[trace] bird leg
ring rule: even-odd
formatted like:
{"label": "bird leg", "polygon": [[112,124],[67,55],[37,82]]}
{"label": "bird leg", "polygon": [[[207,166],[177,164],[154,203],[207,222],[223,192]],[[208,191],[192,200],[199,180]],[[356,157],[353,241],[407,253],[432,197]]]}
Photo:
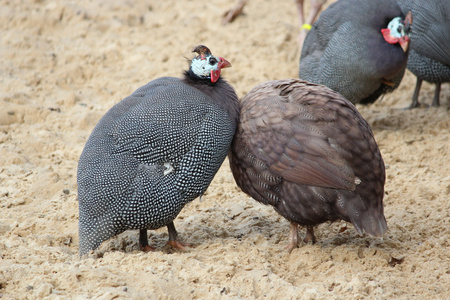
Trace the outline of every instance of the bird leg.
{"label": "bird leg", "polygon": [[320,11],[322,7],[322,3],[320,1],[316,2],[315,0],[311,0],[311,6],[309,14],[307,20],[306,18],[306,23],[311,25],[315,22],[316,18],[319,14]]}
{"label": "bird leg", "polygon": [[298,17],[300,25],[303,25],[304,23],[304,17],[303,4],[303,0],[295,0],[298,13]]}
{"label": "bird leg", "polygon": [[187,250],[186,247],[192,247],[188,244],[179,242],[177,239],[178,234],[176,230],[173,222],[171,222],[167,225],[169,236],[169,241],[166,243],[173,248],[184,250]]}
{"label": "bird leg", "polygon": [[303,241],[306,243],[307,243],[311,242],[312,244],[316,243],[316,238],[314,234],[314,228],[311,226],[306,226],[307,230],[306,235]]}
{"label": "bird leg", "polygon": [[291,253],[293,249],[298,247],[298,224],[293,222],[291,222],[290,225],[289,241],[288,245],[284,248],[289,252],[287,253]]}
{"label": "bird leg", "polygon": [[440,99],[439,101],[440,96],[441,84],[439,81],[436,85],[434,97],[432,102],[432,106],[435,107],[439,107],[440,105]]}
{"label": "bird leg", "polygon": [[305,38],[312,25],[315,21],[322,7],[322,3],[311,0],[311,7],[307,18],[305,22],[304,16],[303,1],[304,0],[295,0],[297,9],[299,22],[301,27],[301,31],[298,37],[298,42],[301,50]]}
{"label": "bird leg", "polygon": [[412,103],[411,104],[408,108],[409,109],[416,108],[420,106],[418,99],[422,82],[422,79],[417,78],[416,84],[414,92],[412,99]]}
{"label": "bird leg", "polygon": [[140,229],[139,234],[139,241],[140,249],[145,252],[155,251],[155,248],[148,245],[147,229]]}
{"label": "bird leg", "polygon": [[224,13],[222,17],[222,25],[225,25],[234,21],[236,17],[240,15],[242,13],[243,9],[246,4],[248,0],[241,0],[236,6],[229,10]]}

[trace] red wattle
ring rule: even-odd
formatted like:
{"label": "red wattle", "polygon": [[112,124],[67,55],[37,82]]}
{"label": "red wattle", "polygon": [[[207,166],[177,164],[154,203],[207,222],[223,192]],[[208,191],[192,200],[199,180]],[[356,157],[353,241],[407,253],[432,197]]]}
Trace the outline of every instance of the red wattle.
{"label": "red wattle", "polygon": [[381,31],[386,42],[391,43],[389,44],[394,44],[398,43],[398,38],[396,38],[390,35],[390,29],[386,29],[388,28],[384,29],[381,29]]}
{"label": "red wattle", "polygon": [[211,70],[211,82],[215,83],[219,78],[220,76],[221,70],[219,69],[217,70]]}

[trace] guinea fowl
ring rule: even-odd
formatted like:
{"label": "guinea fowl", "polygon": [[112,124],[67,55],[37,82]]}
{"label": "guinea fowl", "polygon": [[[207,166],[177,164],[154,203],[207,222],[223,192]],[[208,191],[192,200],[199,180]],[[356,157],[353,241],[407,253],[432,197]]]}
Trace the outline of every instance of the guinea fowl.
{"label": "guinea fowl", "polygon": [[421,85],[423,80],[436,84],[435,94],[432,102],[432,106],[439,106],[441,83],[446,82],[450,82],[450,2],[447,0],[435,0],[431,1],[415,0],[397,0],[403,11],[411,11],[414,17],[414,27],[411,36],[411,47],[409,55],[407,67],[417,78],[416,86],[410,108],[414,108],[419,106],[418,98]]}
{"label": "guinea fowl", "polygon": [[299,77],[310,82],[322,84],[340,93],[353,103],[372,103],[380,96],[397,88],[403,78],[408,58],[410,27],[412,20],[411,13],[405,16],[394,0],[339,0],[328,7],[320,16],[306,37],[303,46],[300,61]]}
{"label": "guinea fowl", "polygon": [[231,148],[229,156],[230,166],[236,182],[243,191],[261,203],[273,206],[275,210],[291,223],[290,242],[288,246],[289,252],[297,246],[297,225],[307,226],[305,242],[315,242],[313,226],[329,221],[342,220],[352,223],[360,235],[364,232],[380,238],[388,228],[383,212],[383,200],[385,177],[385,167],[379,150],[370,127],[352,104],[338,93],[326,87],[295,79],[266,82],[257,86],[241,99],[240,121]]}
{"label": "guinea fowl", "polygon": [[104,241],[129,229],[138,229],[140,233],[139,242],[142,250],[154,250],[148,245],[147,230],[167,226],[169,233],[169,246],[184,249],[185,245],[177,241],[177,234],[173,221],[185,205],[204,193],[227,155],[237,125],[239,114],[239,105],[238,98],[233,88],[220,77],[221,69],[232,66],[225,58],[213,56],[207,47],[200,45],[193,50],[199,54],[191,62],[189,70],[185,72],[183,79],[164,77],[152,81],[138,89],[131,95],[115,105],[105,114],[93,130],[80,157],[78,168],[79,218],[80,255],[96,249]]}

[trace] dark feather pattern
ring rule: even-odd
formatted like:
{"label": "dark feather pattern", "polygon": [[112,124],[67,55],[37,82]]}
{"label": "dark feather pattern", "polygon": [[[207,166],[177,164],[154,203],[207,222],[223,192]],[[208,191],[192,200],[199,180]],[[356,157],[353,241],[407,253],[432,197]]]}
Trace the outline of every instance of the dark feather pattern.
{"label": "dark feather pattern", "polygon": [[340,219],[353,223],[359,233],[366,232],[375,236],[382,236],[387,229],[386,221],[383,214],[383,199],[385,176],[384,164],[379,150],[369,126],[353,105],[339,94],[326,87],[293,79],[266,82],[255,87],[241,100],[240,122],[229,155],[231,169],[238,186],[245,192],[261,203],[272,205],[286,220],[305,226],[313,226],[328,221],[334,221]]}
{"label": "dark feather pattern", "polygon": [[183,79],[165,77],[154,80],[143,86],[114,106],[102,117],[89,138],[81,155],[78,166],[79,222],[80,256],[95,249],[104,241],[128,229],[139,229],[141,247],[147,247],[147,229],[156,229],[166,225],[169,230],[169,240],[176,240],[176,233],[173,221],[185,205],[204,193],[227,155],[238,121],[238,99],[232,87],[221,78],[211,85],[211,79],[192,78],[188,72]]}
{"label": "dark feather pattern", "polygon": [[396,17],[406,18],[395,0],[339,0],[331,5],[322,13],[306,37],[303,46],[301,55],[299,76],[302,80],[325,85],[341,94],[353,103],[372,103],[381,95],[391,91],[398,87],[404,74],[407,62],[408,53],[405,53],[399,44],[389,44],[384,39],[380,29],[386,28],[390,21]]}
{"label": "dark feather pattern", "polygon": [[424,0],[398,0],[398,2],[404,12],[411,11],[413,15],[413,28],[411,36],[411,47],[407,67],[417,78],[416,91],[413,97],[411,107],[416,107],[419,105],[418,96],[420,89],[421,82],[424,80],[432,83],[436,83],[436,90],[433,102],[434,107],[439,105],[439,95],[441,83],[450,81],[450,2],[446,0],[422,1]]}

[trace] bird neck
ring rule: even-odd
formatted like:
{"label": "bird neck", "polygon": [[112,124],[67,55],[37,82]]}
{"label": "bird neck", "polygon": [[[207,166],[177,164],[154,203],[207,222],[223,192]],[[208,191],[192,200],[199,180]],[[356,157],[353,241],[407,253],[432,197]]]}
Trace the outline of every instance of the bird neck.
{"label": "bird neck", "polygon": [[239,99],[233,87],[225,80],[221,77],[213,84],[210,79],[201,78],[189,71],[185,71],[183,81],[187,84],[197,89],[212,99],[214,103],[218,105],[227,112],[232,119],[237,120],[239,113]]}
{"label": "bird neck", "polygon": [[212,82],[211,79],[211,77],[203,77],[199,76],[190,68],[189,70],[184,72],[184,78],[187,83],[192,82],[194,85],[195,83],[197,84],[213,86],[217,84],[220,80],[221,82],[221,78],[219,78],[216,82]]}

